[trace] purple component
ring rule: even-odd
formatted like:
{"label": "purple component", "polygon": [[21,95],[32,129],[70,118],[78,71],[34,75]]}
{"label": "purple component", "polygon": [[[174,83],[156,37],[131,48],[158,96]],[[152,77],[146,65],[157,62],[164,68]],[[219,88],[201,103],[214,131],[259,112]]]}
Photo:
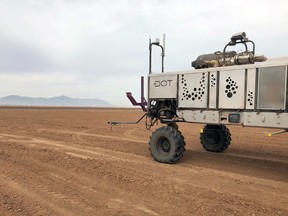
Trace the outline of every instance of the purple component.
{"label": "purple component", "polygon": [[133,105],[134,106],[141,106],[142,110],[145,112],[147,112],[146,106],[147,104],[147,102],[144,96],[144,78],[145,77],[141,76],[141,101],[140,103],[136,102],[136,101],[132,95],[132,93],[130,92],[126,92],[126,94],[128,98]]}

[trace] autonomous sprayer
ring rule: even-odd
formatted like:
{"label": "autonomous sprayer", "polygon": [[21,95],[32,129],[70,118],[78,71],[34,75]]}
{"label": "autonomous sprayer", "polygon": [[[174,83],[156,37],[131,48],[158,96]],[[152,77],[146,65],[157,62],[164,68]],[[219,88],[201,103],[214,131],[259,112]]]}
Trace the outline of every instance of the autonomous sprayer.
{"label": "autonomous sprayer", "polygon": [[[144,78],[141,78],[141,102],[137,103],[130,92],[126,93],[132,104],[141,106],[145,114],[137,123],[146,116],[146,128],[150,129],[157,121],[165,125],[155,130],[150,137],[149,148],[154,159],[159,162],[166,163],[175,163],[180,160],[185,150],[185,144],[184,137],[178,129],[177,122],[200,123],[205,125],[200,134],[200,142],[206,151],[217,152],[222,152],[230,146],[231,135],[226,125],[234,125],[254,127],[279,128],[278,132],[267,134],[270,136],[288,131],[288,90],[287,86],[288,80],[288,57],[267,60],[265,56],[255,54],[255,43],[248,39],[245,32],[241,32],[232,36],[230,42],[224,47],[223,51],[202,55],[192,62],[193,69],[185,71],[164,72],[164,46],[157,40],[149,43],[148,100],[146,101],[143,88]],[[152,74],[152,49],[155,45],[162,49],[162,72]],[[234,46],[243,46],[244,51],[238,52],[225,50]],[[121,124],[121,122],[108,122],[112,124]],[[165,45],[165,36],[162,41]]]}

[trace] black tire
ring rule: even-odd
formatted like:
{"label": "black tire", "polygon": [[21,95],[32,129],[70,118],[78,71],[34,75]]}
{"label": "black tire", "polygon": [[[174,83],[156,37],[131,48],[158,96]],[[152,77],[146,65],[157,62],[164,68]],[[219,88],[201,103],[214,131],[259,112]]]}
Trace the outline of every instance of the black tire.
{"label": "black tire", "polygon": [[182,133],[178,130],[178,127],[179,128],[177,124],[174,122],[169,122],[171,123],[167,123],[167,127],[168,126],[175,128],[177,130],[179,131],[178,132]]}
{"label": "black tire", "polygon": [[201,143],[204,149],[211,152],[222,152],[226,150],[229,146],[231,141],[231,135],[228,128],[224,125],[209,125],[209,124],[205,126],[203,130],[203,133],[200,133],[200,137]]}
{"label": "black tire", "polygon": [[178,162],[182,157],[185,150],[185,143],[184,138],[178,130],[174,127],[169,126],[165,126],[160,128],[156,129],[157,130],[151,134],[149,145],[149,149],[154,160],[163,163],[167,163],[172,164]]}

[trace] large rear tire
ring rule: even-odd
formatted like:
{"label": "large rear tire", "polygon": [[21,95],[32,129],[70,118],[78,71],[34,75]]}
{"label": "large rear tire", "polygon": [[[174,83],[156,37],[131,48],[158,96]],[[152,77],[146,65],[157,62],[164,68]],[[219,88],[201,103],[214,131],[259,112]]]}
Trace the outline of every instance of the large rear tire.
{"label": "large rear tire", "polygon": [[208,150],[206,151],[217,152],[222,152],[226,150],[229,146],[231,141],[231,135],[228,128],[224,125],[209,125],[209,124],[205,126],[202,133],[200,133],[200,137],[201,143],[204,149]]}
{"label": "large rear tire", "polygon": [[151,138],[150,136],[149,149],[150,150],[152,157],[153,155],[154,160],[163,163],[167,163],[172,164],[178,162],[182,157],[185,150],[185,143],[184,138],[181,134],[177,129],[176,127],[166,126],[159,128],[154,132],[153,132]]}

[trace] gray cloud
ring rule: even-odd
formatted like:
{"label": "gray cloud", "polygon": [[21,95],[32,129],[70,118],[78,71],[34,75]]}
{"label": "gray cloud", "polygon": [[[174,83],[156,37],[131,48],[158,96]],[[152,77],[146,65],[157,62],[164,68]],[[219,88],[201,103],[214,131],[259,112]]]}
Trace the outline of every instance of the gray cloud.
{"label": "gray cloud", "polygon": [[58,68],[60,66],[56,62],[50,59],[51,58],[40,51],[37,47],[33,47],[17,41],[6,38],[0,35],[0,73],[12,72],[16,73],[31,72],[37,72],[52,71]]}
{"label": "gray cloud", "polygon": [[[9,1],[0,1],[0,74],[7,85],[0,87],[0,95],[21,93],[28,96],[51,96],[67,94],[73,97],[107,97],[112,104],[129,105],[125,98],[125,91],[138,91],[139,76],[148,74],[148,40],[150,35],[153,41],[155,37],[162,37],[162,33],[166,33],[167,42],[166,46],[165,69],[170,71],[191,69],[190,64],[198,55],[221,50],[229,40],[232,34],[245,30],[249,38],[256,42],[256,52],[270,57],[287,56],[288,19],[286,18],[288,11],[288,2],[284,0],[275,1],[261,0],[243,0],[240,5],[227,0],[223,1],[155,0],[148,1],[132,0],[107,1],[103,0],[22,0],[11,0]],[[160,50],[155,49],[153,53],[153,69],[160,72]],[[30,72],[24,79],[21,74]],[[116,92],[111,86],[117,86]]]}

